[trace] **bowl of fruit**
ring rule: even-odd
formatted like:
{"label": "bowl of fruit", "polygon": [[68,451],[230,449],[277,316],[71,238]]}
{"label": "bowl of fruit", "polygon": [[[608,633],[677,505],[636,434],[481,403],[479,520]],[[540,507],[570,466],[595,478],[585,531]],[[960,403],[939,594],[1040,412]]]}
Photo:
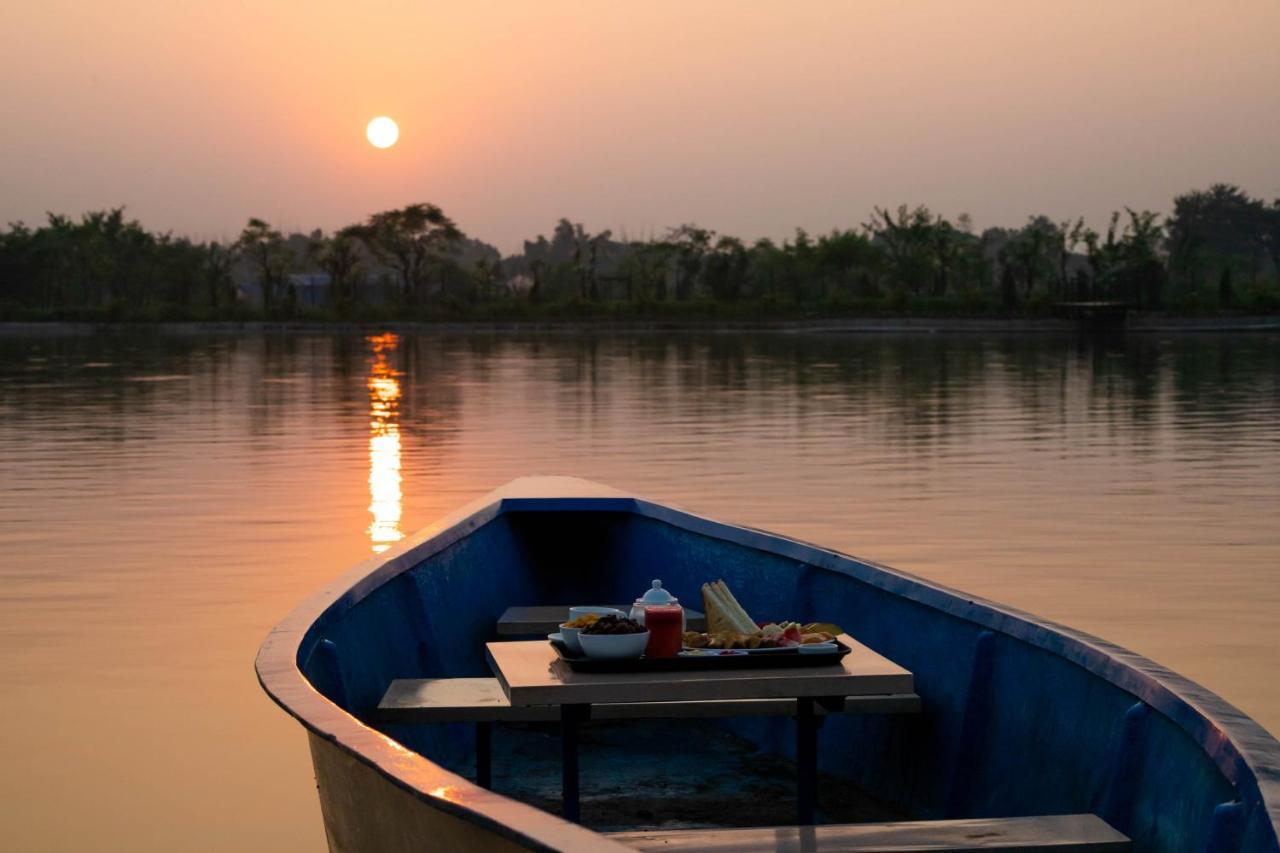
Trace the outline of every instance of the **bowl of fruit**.
{"label": "bowl of fruit", "polygon": [[644,652],[650,635],[647,629],[632,619],[610,615],[605,615],[579,630],[577,639],[586,657],[597,659],[631,659],[640,658]]}

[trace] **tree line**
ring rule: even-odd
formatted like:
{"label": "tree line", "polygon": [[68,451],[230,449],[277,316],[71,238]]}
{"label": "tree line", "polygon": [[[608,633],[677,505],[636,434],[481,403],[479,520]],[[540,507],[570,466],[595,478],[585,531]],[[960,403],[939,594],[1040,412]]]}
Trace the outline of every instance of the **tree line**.
{"label": "tree line", "polygon": [[73,218],[53,213],[37,228],[18,222],[0,231],[0,319],[410,319],[710,315],[752,317],[882,314],[984,314],[1013,316],[1043,313],[1059,302],[1121,299],[1143,310],[1184,313],[1280,311],[1280,199],[1267,203],[1232,185],[1220,184],[1176,196],[1169,215],[1125,208],[1097,232],[1081,219],[1060,221],[1033,215],[1022,227],[975,230],[967,215],[952,221],[924,206],[874,207],[864,223],[814,236],[799,228],[789,239],[745,241],[688,223],[657,236],[632,240],[561,218],[550,234],[525,242],[521,253],[503,258],[494,247],[468,236],[437,206],[424,202],[378,213],[332,233],[285,234],[265,221],[252,217],[235,240],[201,242],[146,230],[119,208]]}

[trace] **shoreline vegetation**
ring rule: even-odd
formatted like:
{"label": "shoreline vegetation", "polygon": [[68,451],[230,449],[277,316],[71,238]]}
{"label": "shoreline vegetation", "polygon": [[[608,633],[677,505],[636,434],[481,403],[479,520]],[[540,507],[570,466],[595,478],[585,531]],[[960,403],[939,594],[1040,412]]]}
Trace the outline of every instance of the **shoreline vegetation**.
{"label": "shoreline vegetation", "polygon": [[[122,321],[100,322],[50,321],[0,322],[0,337],[61,336],[142,332],[158,335],[276,335],[397,333],[402,334],[556,334],[579,335],[603,334],[754,333],[832,335],[986,334],[991,335],[1049,334],[1054,335],[1078,334],[1081,328],[1074,321],[1052,318],[1011,318],[901,317],[763,321],[560,320],[534,321],[406,321],[365,322],[321,320],[309,321]],[[1255,315],[1184,317],[1165,315],[1141,315],[1133,317],[1124,332],[1140,334],[1190,334],[1260,332],[1280,332],[1280,315]]]}
{"label": "shoreline vegetation", "polygon": [[1063,302],[1122,302],[1135,312],[1130,329],[1257,328],[1280,316],[1280,198],[1266,203],[1229,184],[1178,194],[1168,215],[1125,208],[1099,233],[1079,219],[1058,222],[1034,215],[1022,227],[975,230],[966,214],[952,221],[923,207],[874,208],[862,224],[815,237],[800,229],[787,241],[745,241],[687,223],[645,240],[589,232],[580,224],[561,218],[550,235],[523,242],[522,252],[503,257],[495,247],[466,235],[438,206],[422,203],[385,211],[332,233],[283,234],[261,219],[250,219],[236,240],[199,243],[167,233],[149,232],[119,209],[86,213],[78,220],[54,213],[38,228],[15,222],[0,230],[0,330],[33,323],[104,325],[139,323],[226,329],[349,328],[406,324],[425,328],[600,329],[723,328],[840,331],[1051,331],[1075,328],[1068,320],[1054,318]]}

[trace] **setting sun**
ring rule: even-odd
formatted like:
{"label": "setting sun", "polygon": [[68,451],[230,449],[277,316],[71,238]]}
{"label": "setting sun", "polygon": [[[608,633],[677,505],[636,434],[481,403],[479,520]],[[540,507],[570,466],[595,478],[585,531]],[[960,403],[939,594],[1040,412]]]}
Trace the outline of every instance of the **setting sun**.
{"label": "setting sun", "polygon": [[399,135],[399,129],[397,123],[389,117],[380,116],[371,120],[368,124],[366,130],[367,139],[374,146],[382,149],[389,148],[397,143]]}

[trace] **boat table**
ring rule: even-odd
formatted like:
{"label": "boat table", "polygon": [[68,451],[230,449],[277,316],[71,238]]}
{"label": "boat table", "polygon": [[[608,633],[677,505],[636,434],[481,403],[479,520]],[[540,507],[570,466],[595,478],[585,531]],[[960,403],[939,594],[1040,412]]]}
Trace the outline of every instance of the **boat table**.
{"label": "boat table", "polygon": [[490,665],[512,706],[559,706],[562,741],[562,797],[564,818],[577,822],[579,818],[578,728],[590,715],[591,706],[596,703],[796,698],[797,824],[813,824],[817,782],[817,732],[821,719],[815,712],[815,702],[830,711],[840,711],[847,696],[913,693],[913,674],[844,634],[839,639],[853,650],[837,664],[789,668],[702,670],[685,672],[585,673],[572,671],[546,640],[492,642],[485,644]]}

